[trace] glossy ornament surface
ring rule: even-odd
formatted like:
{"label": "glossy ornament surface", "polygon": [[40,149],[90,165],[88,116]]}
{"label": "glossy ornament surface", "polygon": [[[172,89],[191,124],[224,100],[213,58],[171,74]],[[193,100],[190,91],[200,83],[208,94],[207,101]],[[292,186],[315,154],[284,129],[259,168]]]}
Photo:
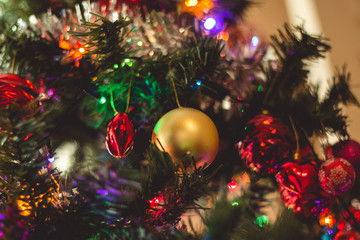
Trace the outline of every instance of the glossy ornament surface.
{"label": "glossy ornament surface", "polygon": [[117,158],[121,158],[125,157],[129,154],[133,147],[135,131],[133,125],[129,119],[127,113],[117,113],[115,117],[109,122],[107,130],[106,142],[106,146],[108,150],[111,155]]}
{"label": "glossy ornament surface", "polygon": [[37,90],[34,86],[29,80],[14,74],[10,74],[0,74],[0,108],[5,108],[11,105],[17,105],[22,107],[31,102],[37,95]]}
{"label": "glossy ornament surface", "polygon": [[341,141],[337,143],[331,147],[332,153],[335,158],[342,158],[350,162],[353,166],[357,174],[360,173],[360,144],[356,141],[351,139],[349,140]]}
{"label": "glossy ornament surface", "polygon": [[156,144],[159,149],[168,152],[171,157],[177,162],[182,164],[186,169],[193,163],[183,162],[184,156],[188,156],[194,159],[196,167],[204,166],[205,163],[210,164],[214,159],[218,151],[219,145],[219,137],[217,129],[212,120],[204,113],[198,110],[190,108],[180,107],[169,112],[160,118],[153,131],[152,138],[152,142]]}
{"label": "glossy ornament surface", "polygon": [[251,119],[247,124],[247,129],[246,127],[247,134],[245,139],[238,143],[239,155],[248,167],[254,171],[269,174],[276,173],[281,165],[293,157],[293,150],[295,143],[293,135],[288,126],[281,122],[281,120],[268,114],[260,114]]}
{"label": "glossy ornament surface", "polygon": [[281,165],[281,170],[276,175],[276,179],[279,184],[281,199],[286,207],[293,209],[293,212],[299,215],[307,217],[312,216],[317,216],[332,205],[333,201],[330,195],[323,191],[317,178],[317,168],[311,164],[300,164],[293,162],[289,162]]}

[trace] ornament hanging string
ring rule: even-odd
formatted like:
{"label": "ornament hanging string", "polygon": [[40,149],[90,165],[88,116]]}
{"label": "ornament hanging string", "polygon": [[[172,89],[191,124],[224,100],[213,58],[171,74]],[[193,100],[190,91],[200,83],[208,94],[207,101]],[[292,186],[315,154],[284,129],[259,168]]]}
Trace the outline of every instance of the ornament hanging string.
{"label": "ornament hanging string", "polygon": [[12,60],[11,69],[11,74],[14,74],[15,63],[16,53],[16,51]]}
{"label": "ornament hanging string", "polygon": [[179,102],[177,93],[175,85],[174,78],[172,73],[171,64],[172,60],[170,60],[169,65],[169,73],[173,88],[177,104],[180,109],[181,106]]}
{"label": "ornament hanging string", "polygon": [[116,114],[118,113],[118,112],[115,107],[113,95],[111,82],[109,83],[110,85],[110,102],[111,106]]}
{"label": "ornament hanging string", "polygon": [[289,119],[292,126],[295,137],[296,143],[296,150],[294,155],[294,159],[297,160],[299,159],[299,148],[300,150],[299,143],[299,138],[294,122],[291,116],[289,114]]}
{"label": "ornament hanging string", "polygon": [[129,85],[128,93],[127,100],[126,108],[125,113],[128,113],[129,106],[130,100],[130,96],[132,84],[133,82],[133,78],[131,78]]}
{"label": "ornament hanging string", "polygon": [[[322,162],[320,160],[315,152],[315,151],[312,145],[309,140],[309,137],[306,131],[302,128],[301,130],[305,137],[305,140],[307,144],[310,148],[316,161],[317,166],[321,165]],[[311,162],[309,163],[313,165],[315,165],[311,163]]]}

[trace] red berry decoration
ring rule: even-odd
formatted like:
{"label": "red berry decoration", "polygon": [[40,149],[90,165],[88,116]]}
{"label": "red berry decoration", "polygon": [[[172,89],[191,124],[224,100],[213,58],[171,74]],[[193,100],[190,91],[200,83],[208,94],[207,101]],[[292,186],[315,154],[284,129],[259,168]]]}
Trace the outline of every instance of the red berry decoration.
{"label": "red berry decoration", "polygon": [[281,165],[281,171],[276,175],[276,179],[280,187],[281,198],[287,208],[293,208],[293,212],[306,217],[313,216],[317,216],[332,204],[331,196],[322,190],[317,179],[317,170],[314,165],[308,164],[301,165],[293,162],[289,162]]}
{"label": "red berry decoration", "polygon": [[260,172],[269,174],[277,172],[279,167],[293,155],[294,138],[292,133],[288,126],[282,123],[279,119],[267,114],[259,114],[248,122],[247,129],[248,133],[244,141],[238,143],[239,151],[240,156],[247,166],[256,172]]}
{"label": "red berry decoration", "polygon": [[30,81],[17,75],[13,74],[0,74],[0,108],[5,108],[9,106],[17,105],[21,107],[25,106],[33,100],[37,94],[37,90]]}
{"label": "red berry decoration", "polygon": [[354,185],[356,176],[354,169],[350,163],[346,160],[341,158],[336,158],[325,161],[321,166],[318,175],[321,187],[328,193],[332,195],[341,195],[350,189]]}
{"label": "red berry decoration", "polygon": [[331,147],[332,151],[334,157],[338,158],[342,158],[350,162],[354,168],[356,173],[360,173],[360,144],[357,142],[353,140],[344,140],[346,141],[341,141],[337,143]]}
{"label": "red berry decoration", "polygon": [[128,155],[133,148],[133,144],[135,132],[133,125],[129,119],[127,113],[117,113],[113,120],[109,122],[107,130],[106,142],[106,146],[108,150],[111,155],[117,158],[122,158]]}

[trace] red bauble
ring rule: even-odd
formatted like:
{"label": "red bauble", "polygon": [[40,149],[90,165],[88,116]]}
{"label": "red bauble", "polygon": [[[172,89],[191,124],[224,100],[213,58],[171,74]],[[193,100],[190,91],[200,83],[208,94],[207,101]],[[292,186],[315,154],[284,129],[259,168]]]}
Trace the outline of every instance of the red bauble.
{"label": "red bauble", "polygon": [[332,195],[340,195],[344,193],[350,189],[354,185],[356,176],[354,169],[350,163],[344,159],[340,158],[334,158],[324,162],[321,166],[318,175],[321,187],[328,193]]}
{"label": "red bauble", "polygon": [[276,179],[279,184],[280,188],[281,199],[288,208],[292,208],[294,212],[302,216],[308,217],[311,216],[316,216],[322,212],[332,204],[331,196],[322,190],[317,179],[317,171],[316,167],[310,164],[305,164],[301,165],[293,162],[289,162],[281,165],[281,171],[276,175]]}
{"label": "red bauble", "polygon": [[360,172],[360,144],[357,142],[353,140],[344,140],[346,141],[341,141],[337,143],[331,147],[334,157],[338,158],[342,158],[348,161],[352,164],[354,168],[356,173],[359,174]]}
{"label": "red bauble", "polygon": [[37,94],[37,90],[30,81],[17,75],[13,74],[0,74],[0,108],[5,108],[9,106],[17,105],[21,107],[25,106],[33,100]]}
{"label": "red bauble", "polygon": [[[360,224],[360,209],[359,209],[355,207],[351,206],[347,208],[349,209],[348,210],[344,210],[343,213],[343,215],[347,222],[351,226],[357,225]],[[356,223],[354,221],[354,217],[356,219]],[[351,214],[352,216],[349,215]]]}
{"label": "red bauble", "polygon": [[133,148],[133,144],[135,132],[133,125],[129,119],[127,113],[117,113],[115,117],[109,122],[107,130],[106,142],[106,146],[108,150],[111,155],[117,158],[121,158],[127,156]]}
{"label": "red bauble", "polygon": [[250,168],[257,172],[268,173],[276,173],[279,167],[293,155],[294,138],[292,133],[288,126],[282,123],[279,119],[267,114],[259,114],[248,122],[247,129],[248,133],[244,141],[238,143],[239,153],[242,159],[247,165]]}
{"label": "red bauble", "polygon": [[352,231],[341,231],[337,233],[334,239],[339,240],[360,240],[360,233],[350,230]]}

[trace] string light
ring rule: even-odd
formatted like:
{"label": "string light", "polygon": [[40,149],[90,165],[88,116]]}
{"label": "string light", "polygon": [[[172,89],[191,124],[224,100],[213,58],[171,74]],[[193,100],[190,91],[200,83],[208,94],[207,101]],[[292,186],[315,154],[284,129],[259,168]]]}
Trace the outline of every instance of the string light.
{"label": "string light", "polygon": [[[22,200],[17,200],[17,204],[20,211],[19,214],[23,216],[29,216],[31,214],[31,210],[32,208],[29,203]],[[25,198],[22,194],[20,197],[21,198]]]}
{"label": "string light", "polygon": [[331,228],[336,223],[336,219],[335,219],[333,214],[329,213],[328,209],[327,209],[320,215],[319,224],[322,226],[326,226]]}
{"label": "string light", "polygon": [[251,42],[251,46],[256,47],[257,46],[259,42],[259,38],[255,36],[253,36]]}
{"label": "string light", "polygon": [[256,222],[260,227],[264,227],[264,226],[269,224],[269,217],[265,215],[261,215],[263,216],[257,217]]}
{"label": "string light", "polygon": [[106,102],[106,98],[103,96],[102,96],[99,101],[101,105],[102,104],[105,104]]}
{"label": "string light", "polygon": [[192,7],[197,5],[198,3],[198,1],[196,0],[187,0],[186,2],[185,0],[185,5],[188,7]]}
{"label": "string light", "polygon": [[214,18],[210,17],[206,19],[204,23],[204,25],[205,29],[210,30],[214,28],[216,24],[216,20]]}
{"label": "string light", "polygon": [[233,191],[238,187],[236,182],[232,180],[232,181],[228,183],[228,189],[231,191]]}
{"label": "string light", "polygon": [[48,158],[48,162],[51,163],[53,163],[55,159],[54,155],[53,157]]}
{"label": "string light", "polygon": [[229,38],[229,33],[225,31],[220,32],[217,36],[217,39],[221,39],[225,41],[227,41]]}

